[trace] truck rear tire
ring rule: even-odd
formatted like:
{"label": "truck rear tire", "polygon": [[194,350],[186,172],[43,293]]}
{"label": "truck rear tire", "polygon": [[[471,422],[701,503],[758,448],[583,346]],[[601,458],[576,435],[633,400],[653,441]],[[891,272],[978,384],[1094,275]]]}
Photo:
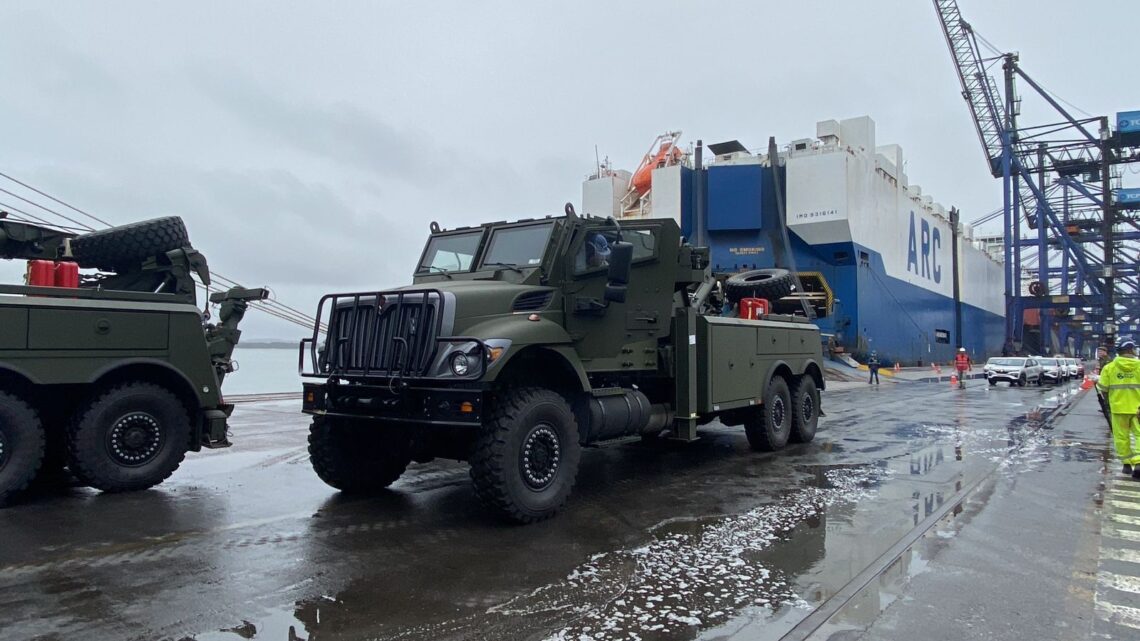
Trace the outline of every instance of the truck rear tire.
{"label": "truck rear tire", "polygon": [[789,440],[795,443],[807,443],[813,440],[817,430],[819,416],[820,400],[818,388],[813,378],[809,374],[804,374],[795,385],[791,393],[792,425]]}
{"label": "truck rear tire", "polygon": [[112,493],[143,490],[163,482],[179,467],[189,446],[192,432],[187,409],[169,389],[151,383],[126,382],[107,389],[78,410],[68,433],[69,468],[80,481],[102,491]]}
{"label": "truck rear tire", "polygon": [[724,283],[725,293],[728,299],[733,302],[738,302],[741,298],[754,297],[763,298],[773,302],[792,293],[795,280],[793,275],[787,269],[758,269],[734,274],[728,277]]}
{"label": "truck rear tire", "polygon": [[4,505],[15,495],[26,488],[36,475],[42,464],[45,448],[45,436],[41,421],[36,411],[20,397],[10,393],[0,392],[0,506]]}
{"label": "truck rear tire", "polygon": [[787,443],[790,437],[792,421],[792,409],[790,393],[786,380],[778,375],[772,378],[766,388],[762,406],[745,423],[746,434],[752,449],[762,451],[776,451],[782,449]]}
{"label": "truck rear tire", "polygon": [[551,390],[539,388],[523,388],[506,392],[501,396],[476,441],[471,460],[471,475],[476,494],[484,504],[510,520],[521,523],[531,523],[552,517],[568,499],[575,482],[580,458],[579,432],[573,413],[565,398]]}
{"label": "truck rear tire", "polygon": [[149,257],[190,245],[189,236],[183,221],[179,216],[169,216],[106,229],[78,236],[71,241],[71,249],[80,266],[112,271],[135,267]]}
{"label": "truck rear tire", "polygon": [[412,459],[410,435],[402,428],[384,425],[371,425],[346,419],[323,417],[314,417],[308,438],[310,461],[319,478],[327,484],[345,493],[373,493],[390,486],[405,472]]}

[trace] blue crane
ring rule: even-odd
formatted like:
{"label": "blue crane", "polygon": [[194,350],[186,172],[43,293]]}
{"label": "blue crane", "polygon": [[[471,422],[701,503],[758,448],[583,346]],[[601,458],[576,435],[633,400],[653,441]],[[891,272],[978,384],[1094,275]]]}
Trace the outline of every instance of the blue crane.
{"label": "blue crane", "polygon": [[[1075,118],[1060,101],[1023,70],[1017,53],[1001,52],[984,40],[963,17],[956,0],[933,0],[990,173],[1003,181],[1003,224],[1007,342],[1019,348],[1045,352],[1080,348],[1084,338],[1098,338],[1110,344],[1118,329],[1130,330],[1140,322],[1140,270],[1137,263],[1140,222],[1115,201],[1113,186],[1119,187],[1118,165],[1140,161],[1140,142],[1111,129],[1107,117]],[[1019,122],[1022,99],[1017,92],[1017,82],[1024,82],[1059,120],[1027,126]],[[1039,309],[1037,330],[1027,329],[1024,311]],[[1004,78],[1001,91],[990,70],[1000,64]]]}

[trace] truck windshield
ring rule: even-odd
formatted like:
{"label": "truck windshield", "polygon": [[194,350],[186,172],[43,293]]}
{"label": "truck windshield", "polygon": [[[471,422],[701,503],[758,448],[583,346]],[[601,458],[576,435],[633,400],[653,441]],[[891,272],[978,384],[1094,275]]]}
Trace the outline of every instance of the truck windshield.
{"label": "truck windshield", "polygon": [[484,266],[499,266],[506,265],[518,267],[535,267],[541,263],[553,228],[553,223],[494,229],[492,233],[488,249],[483,260]]}
{"label": "truck windshield", "polygon": [[482,234],[481,230],[467,233],[455,234],[443,236],[433,236],[429,240],[421,262],[418,268],[417,272],[438,272],[467,271],[471,269],[473,259],[478,249]]}

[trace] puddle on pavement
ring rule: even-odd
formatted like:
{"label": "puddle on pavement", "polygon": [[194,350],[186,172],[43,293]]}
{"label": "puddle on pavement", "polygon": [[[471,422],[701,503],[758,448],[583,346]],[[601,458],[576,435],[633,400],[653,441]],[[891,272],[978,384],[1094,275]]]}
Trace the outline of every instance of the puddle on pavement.
{"label": "puddle on pavement", "polygon": [[[706,638],[777,639],[947,501],[961,501],[961,491],[997,465],[998,472],[1012,473],[1035,460],[1057,455],[1081,461],[1104,450],[1052,432],[1050,422],[1060,406],[1050,400],[1003,424],[986,427],[977,418],[892,426],[909,439],[928,439],[930,444],[899,456],[861,464],[797,466],[798,489],[738,515],[674,519],[651,529],[644,545],[594,555],[559,580],[455,619],[394,629],[368,618],[368,609],[350,608],[338,594],[296,603],[294,608],[264,614],[254,623],[194,637],[196,641],[234,641],[243,638],[283,641],[317,641],[351,631],[367,638],[438,639],[527,637],[554,640],[623,639],[660,640]],[[954,537],[958,526],[948,527],[964,511],[961,504],[845,606],[829,623],[840,630],[863,628],[900,596],[910,578],[925,570],[935,545]]]}

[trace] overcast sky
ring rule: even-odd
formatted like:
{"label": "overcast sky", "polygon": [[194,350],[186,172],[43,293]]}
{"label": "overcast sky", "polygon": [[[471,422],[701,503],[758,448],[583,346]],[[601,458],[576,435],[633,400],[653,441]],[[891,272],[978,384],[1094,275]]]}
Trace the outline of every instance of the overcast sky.
{"label": "overcast sky", "polygon": [[[561,212],[564,201],[580,202],[580,183],[594,169],[595,145],[619,167],[632,169],[658,132],[683,129],[683,142],[738,139],[751,148],[813,136],[816,120],[869,115],[876,121],[878,144],[901,143],[911,181],[970,220],[1000,206],[1000,185],[987,171],[931,2],[925,0],[677,2],[114,2],[6,2],[0,8],[0,169],[117,224],[167,214],[180,214],[214,270],[249,285],[270,285],[282,302],[311,311],[321,293],[407,284],[432,219],[448,226]],[[1135,22],[1122,16],[1131,1],[960,0],[964,17],[1002,49],[1019,50],[1023,67],[1046,87],[1097,116],[1140,107],[1132,66]],[[304,331],[261,314],[246,321],[247,337],[296,337]]]}

